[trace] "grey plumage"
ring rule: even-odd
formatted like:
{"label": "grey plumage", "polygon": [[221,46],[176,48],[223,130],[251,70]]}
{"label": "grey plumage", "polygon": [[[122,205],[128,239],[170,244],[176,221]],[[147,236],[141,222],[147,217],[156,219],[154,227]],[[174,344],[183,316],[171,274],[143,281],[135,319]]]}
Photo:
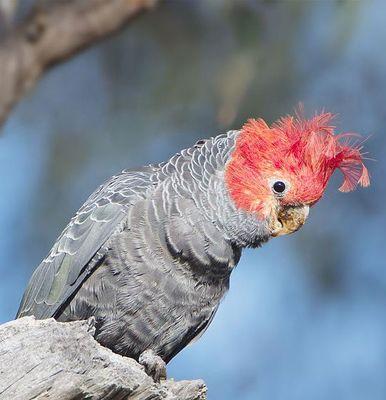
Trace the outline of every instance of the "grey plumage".
{"label": "grey plumage", "polygon": [[240,259],[242,247],[257,246],[269,237],[268,228],[254,217],[236,208],[228,195],[224,180],[224,169],[233,149],[238,132],[232,131],[212,139],[204,140],[174,156],[167,162],[127,171],[113,177],[94,192],[69,223],[46,258],[35,271],[24,294],[17,316],[34,315],[38,318],[54,317],[61,321],[85,319],[95,315],[98,341],[120,354],[138,358],[144,350],[151,349],[166,362],[206,329],[229,286],[230,273]]}

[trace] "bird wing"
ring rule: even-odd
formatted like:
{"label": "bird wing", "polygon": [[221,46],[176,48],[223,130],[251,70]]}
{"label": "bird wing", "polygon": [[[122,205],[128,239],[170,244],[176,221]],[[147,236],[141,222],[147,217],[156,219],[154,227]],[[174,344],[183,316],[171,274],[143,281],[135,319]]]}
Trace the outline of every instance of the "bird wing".
{"label": "bird wing", "polygon": [[122,230],[128,210],[144,193],[151,186],[155,168],[151,166],[135,171],[126,171],[113,177],[94,192],[71,220],[58,239],[47,256],[34,272],[24,294],[16,317],[33,315],[37,318],[42,319],[52,317],[66,304],[68,299],[77,291],[87,277],[92,273],[102,260],[108,248],[108,241],[111,235]]}

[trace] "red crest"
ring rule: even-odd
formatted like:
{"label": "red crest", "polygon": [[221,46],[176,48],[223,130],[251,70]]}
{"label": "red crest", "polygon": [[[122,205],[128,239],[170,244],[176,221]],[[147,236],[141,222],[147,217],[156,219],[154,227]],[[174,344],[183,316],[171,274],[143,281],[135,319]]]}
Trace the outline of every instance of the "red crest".
{"label": "red crest", "polygon": [[312,204],[321,198],[328,182],[335,169],[339,169],[343,173],[344,180],[339,190],[345,192],[353,190],[357,185],[368,186],[370,182],[368,171],[363,162],[361,143],[355,144],[359,135],[348,133],[335,135],[331,122],[333,115],[329,113],[322,113],[307,120],[299,115],[284,117],[269,127],[262,119],[249,119],[242,128],[236,142],[236,146],[226,169],[226,181],[232,197],[236,205],[249,211],[259,211],[264,215],[267,209],[265,202],[272,198],[272,193],[268,181],[274,179],[279,179],[287,181],[289,185],[288,193],[280,200],[284,204]]}

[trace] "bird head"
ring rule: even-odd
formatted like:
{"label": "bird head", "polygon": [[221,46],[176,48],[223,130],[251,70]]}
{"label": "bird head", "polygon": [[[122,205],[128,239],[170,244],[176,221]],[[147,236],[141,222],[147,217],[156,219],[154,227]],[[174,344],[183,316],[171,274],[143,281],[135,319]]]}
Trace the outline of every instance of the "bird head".
{"label": "bird head", "polygon": [[263,119],[250,119],[243,126],[236,140],[235,148],[227,165],[225,173],[226,183],[232,200],[239,209],[255,214],[257,219],[266,221],[272,237],[294,232],[302,226],[307,218],[310,207],[320,200],[334,171],[338,168],[343,175],[343,183],[338,190],[345,192],[353,190],[357,185],[368,186],[370,182],[368,171],[363,162],[362,145],[356,139],[358,135],[349,133],[335,135],[332,124],[333,114],[323,113],[306,120],[301,114],[283,117],[270,126]]}

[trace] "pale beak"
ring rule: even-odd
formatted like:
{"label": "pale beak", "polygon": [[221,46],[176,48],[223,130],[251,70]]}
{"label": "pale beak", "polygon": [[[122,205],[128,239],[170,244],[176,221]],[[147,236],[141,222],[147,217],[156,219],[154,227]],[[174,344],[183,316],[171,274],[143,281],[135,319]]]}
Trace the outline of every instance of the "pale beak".
{"label": "pale beak", "polygon": [[295,232],[302,227],[306,220],[308,216],[309,212],[309,205],[304,205],[302,206],[288,206],[282,207],[276,212],[271,215],[271,221],[270,225],[271,231],[271,236],[275,237],[288,234]]}

